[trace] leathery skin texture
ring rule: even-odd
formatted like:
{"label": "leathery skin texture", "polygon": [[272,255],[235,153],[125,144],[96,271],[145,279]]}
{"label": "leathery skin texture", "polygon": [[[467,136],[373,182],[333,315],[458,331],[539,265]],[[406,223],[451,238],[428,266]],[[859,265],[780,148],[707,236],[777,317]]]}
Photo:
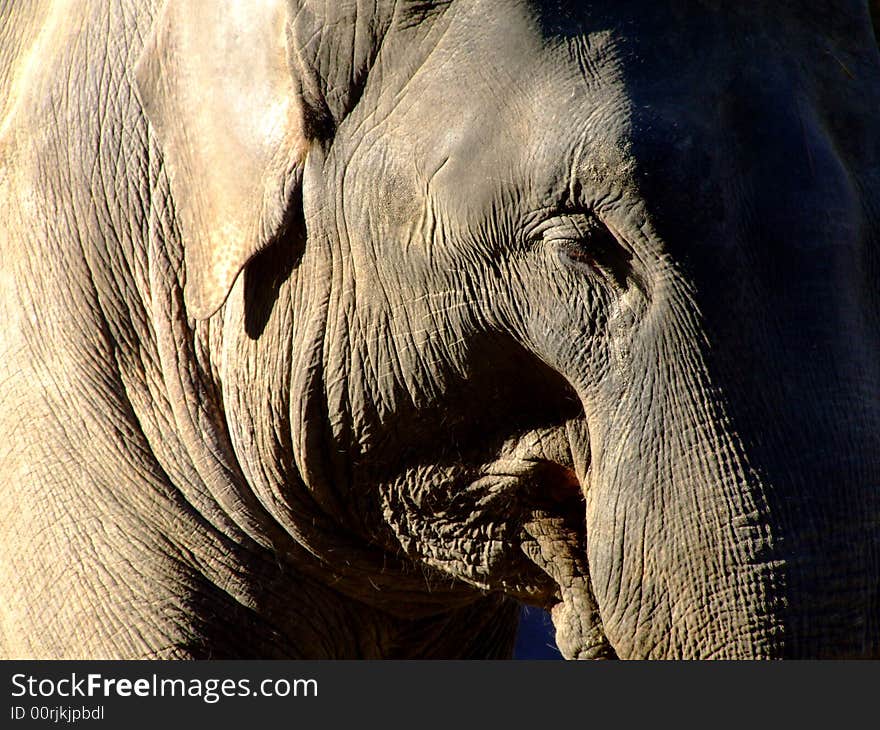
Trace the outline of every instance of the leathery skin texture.
{"label": "leathery skin texture", "polygon": [[850,0],[644,2],[268,0],[0,2],[0,636],[0,655],[33,658],[490,658],[511,656],[521,603],[548,610],[565,658],[828,658],[880,656],[880,58],[874,27],[878,6]]}

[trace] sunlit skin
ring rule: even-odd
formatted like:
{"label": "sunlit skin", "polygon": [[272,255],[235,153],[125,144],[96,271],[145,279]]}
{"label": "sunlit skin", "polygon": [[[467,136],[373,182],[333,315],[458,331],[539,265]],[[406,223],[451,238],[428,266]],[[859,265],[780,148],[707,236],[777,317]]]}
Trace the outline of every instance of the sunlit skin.
{"label": "sunlit skin", "polygon": [[126,5],[82,0],[79,13],[49,0],[0,10],[0,82],[13,92],[0,105],[0,384],[0,651],[14,657],[503,657],[511,653],[520,602],[549,609],[561,652],[568,658],[877,657],[880,653],[880,219],[880,57],[869,11],[862,2],[596,2],[486,1],[414,2],[183,0]]}

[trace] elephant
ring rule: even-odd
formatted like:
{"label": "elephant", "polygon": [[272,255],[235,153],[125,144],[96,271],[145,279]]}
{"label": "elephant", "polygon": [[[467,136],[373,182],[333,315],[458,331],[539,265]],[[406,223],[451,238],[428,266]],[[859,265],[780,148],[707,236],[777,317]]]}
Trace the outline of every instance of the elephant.
{"label": "elephant", "polygon": [[878,4],[849,0],[787,0],[771,3],[681,0],[258,0],[38,0],[22,3],[0,1],[0,484],[0,654],[17,658],[509,658],[522,603],[550,611],[559,649],[566,659],[742,659],[880,657],[880,54],[874,28]]}

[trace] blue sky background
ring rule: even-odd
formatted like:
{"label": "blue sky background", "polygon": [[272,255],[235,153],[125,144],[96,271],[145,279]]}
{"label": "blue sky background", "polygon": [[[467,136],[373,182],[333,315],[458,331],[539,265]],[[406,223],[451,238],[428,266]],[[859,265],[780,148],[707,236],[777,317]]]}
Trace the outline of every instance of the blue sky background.
{"label": "blue sky background", "polygon": [[562,659],[555,643],[553,627],[548,613],[538,608],[523,606],[514,654],[514,659],[546,660]]}

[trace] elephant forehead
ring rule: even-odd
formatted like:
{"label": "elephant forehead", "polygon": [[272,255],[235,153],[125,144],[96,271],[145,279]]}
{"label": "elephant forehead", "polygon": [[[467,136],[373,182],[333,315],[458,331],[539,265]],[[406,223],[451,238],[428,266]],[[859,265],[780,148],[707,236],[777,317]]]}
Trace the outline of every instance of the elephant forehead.
{"label": "elephant forehead", "polygon": [[[817,27],[827,8],[819,2],[811,14],[792,1],[746,14],[729,3],[596,3],[585,6],[519,2],[482,12],[480,2],[453,3],[449,25],[410,74],[393,65],[403,58],[387,52],[373,80],[385,90],[364,91],[365,104],[349,123],[356,134],[338,136],[336,145],[346,214],[351,230],[395,231],[386,241],[473,240],[472,233],[513,234],[530,214],[568,204],[594,206],[606,200],[639,199],[650,181],[700,199],[702,208],[715,214],[719,197],[716,152],[738,122],[733,114],[719,111],[722,100],[730,107],[732,94],[751,100],[762,88],[762,116],[775,116],[788,97],[773,92],[793,85],[815,90],[824,84],[818,76],[845,73],[826,53],[819,68],[809,62],[822,42],[852,68],[854,62],[836,40],[857,14],[849,4],[823,27]],[[785,38],[777,38],[775,28],[789,17]],[[387,82],[397,74],[401,86],[390,94]],[[824,86],[840,87],[836,76]]]}
{"label": "elephant forehead", "polygon": [[[544,207],[580,177],[603,194],[609,180],[624,182],[632,170],[633,144],[647,136],[660,141],[660,149],[685,146],[715,120],[712,102],[720,93],[717,87],[737,75],[758,77],[776,74],[781,63],[791,65],[819,41],[833,42],[847,20],[852,25],[854,13],[839,12],[825,27],[817,27],[824,5],[805,13],[800,3],[783,3],[747,14],[728,3],[598,3],[587,5],[538,2],[506,4],[486,14],[480,2],[458,3],[446,30],[397,93],[381,95],[375,110],[373,134],[357,140],[358,152],[371,151],[369,168],[382,170],[387,185],[375,189],[385,197],[378,209],[409,222],[418,211],[425,190],[448,202],[456,219],[470,211],[478,215],[513,197],[528,207]],[[669,99],[677,111],[671,123],[658,125],[664,115],[653,112]],[[775,32],[784,19],[788,24],[784,40]],[[396,71],[384,69],[376,76],[385,82]],[[652,125],[639,124],[650,116]]]}
{"label": "elephant forehead", "polygon": [[481,221],[489,210],[511,210],[510,201],[515,200],[520,210],[544,207],[568,187],[574,169],[580,166],[597,175],[618,177],[626,163],[627,99],[613,35],[603,26],[571,39],[548,41],[535,18],[523,13],[512,22],[506,13],[488,18],[458,18],[399,94],[379,100],[369,126],[356,119],[359,133],[367,126],[370,132],[353,138],[345,168],[379,172],[377,182],[364,191],[355,185],[346,189],[387,220],[396,220],[405,225],[420,216],[426,198],[441,206],[450,221]]}

